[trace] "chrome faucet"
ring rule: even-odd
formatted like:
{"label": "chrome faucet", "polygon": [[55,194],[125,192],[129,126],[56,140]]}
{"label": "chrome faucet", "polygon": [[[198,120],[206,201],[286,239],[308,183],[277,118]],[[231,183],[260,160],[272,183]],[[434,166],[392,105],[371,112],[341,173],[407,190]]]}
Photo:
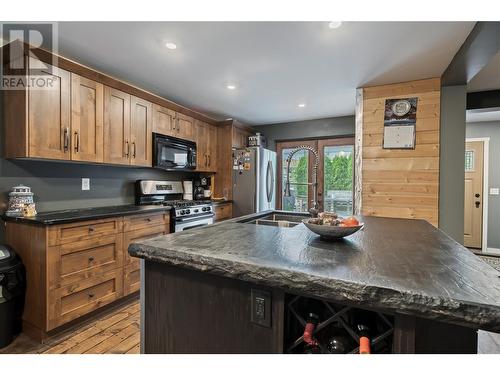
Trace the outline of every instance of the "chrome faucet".
{"label": "chrome faucet", "polygon": [[301,150],[306,150],[312,153],[315,158],[315,162],[313,168],[312,182],[301,184],[304,185],[312,185],[313,191],[312,207],[309,210],[312,217],[317,217],[319,212],[318,197],[318,190],[317,172],[319,164],[319,156],[318,151],[313,148],[305,145],[301,145],[296,148],[292,150],[286,160],[287,169],[286,174],[286,181],[285,185],[284,196],[289,197],[291,196],[290,187],[290,165],[293,155],[297,152]]}

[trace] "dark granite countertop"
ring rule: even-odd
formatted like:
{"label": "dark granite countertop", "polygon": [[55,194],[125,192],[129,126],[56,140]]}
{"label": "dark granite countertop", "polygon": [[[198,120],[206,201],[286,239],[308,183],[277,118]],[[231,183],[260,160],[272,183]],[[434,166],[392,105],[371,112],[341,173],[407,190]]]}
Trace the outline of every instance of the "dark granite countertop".
{"label": "dark granite countertop", "polygon": [[142,206],[130,205],[121,205],[117,206],[99,207],[93,208],[71,209],[58,211],[42,212],[33,217],[11,217],[3,215],[1,216],[2,220],[44,225],[50,225],[66,223],[87,220],[91,220],[119,216],[123,216],[170,210],[171,206],[153,205],[146,205]]}
{"label": "dark granite countertop", "polygon": [[398,313],[406,314],[493,331],[500,332],[500,273],[486,264],[474,254],[425,221],[415,220],[364,217],[365,226],[362,230],[347,238],[336,242],[324,242],[302,224],[292,228],[261,226],[238,222],[241,218],[222,222],[214,225],[158,237],[132,244],[128,249],[132,256],[279,288],[294,293],[315,296],[335,301]]}
{"label": "dark granite countertop", "polygon": [[231,200],[211,200],[212,204],[215,205],[232,204],[233,201]]}

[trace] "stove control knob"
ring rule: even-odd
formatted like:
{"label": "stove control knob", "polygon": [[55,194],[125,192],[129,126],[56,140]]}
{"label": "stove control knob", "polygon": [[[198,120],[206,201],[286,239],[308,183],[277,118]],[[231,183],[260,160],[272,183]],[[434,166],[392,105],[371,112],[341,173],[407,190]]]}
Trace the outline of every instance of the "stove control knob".
{"label": "stove control knob", "polygon": [[190,209],[187,209],[185,212],[186,214],[190,214],[191,213]]}
{"label": "stove control knob", "polygon": [[179,213],[180,215],[184,215],[186,213],[185,210],[180,210]]}
{"label": "stove control knob", "polygon": [[194,209],[194,213],[198,213],[200,211],[198,209]]}

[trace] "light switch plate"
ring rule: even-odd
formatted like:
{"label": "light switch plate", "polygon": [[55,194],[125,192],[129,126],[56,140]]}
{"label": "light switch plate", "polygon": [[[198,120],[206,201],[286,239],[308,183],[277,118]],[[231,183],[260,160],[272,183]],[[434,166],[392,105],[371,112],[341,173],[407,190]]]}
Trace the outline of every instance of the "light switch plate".
{"label": "light switch plate", "polygon": [[498,188],[490,188],[490,195],[499,195],[500,193],[500,189]]}
{"label": "light switch plate", "polygon": [[87,191],[90,190],[90,179],[88,178],[82,178],[82,191],[87,190]]}

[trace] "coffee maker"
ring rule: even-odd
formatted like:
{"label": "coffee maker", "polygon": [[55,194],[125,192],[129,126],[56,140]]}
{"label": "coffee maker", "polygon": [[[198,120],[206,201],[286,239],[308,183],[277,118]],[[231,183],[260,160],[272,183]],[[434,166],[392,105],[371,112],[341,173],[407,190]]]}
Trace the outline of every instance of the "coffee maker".
{"label": "coffee maker", "polygon": [[207,195],[206,191],[210,192],[211,190],[211,178],[209,177],[202,177],[194,181],[194,189],[193,193],[195,201],[196,200],[209,200],[210,198],[210,193],[207,197]]}

